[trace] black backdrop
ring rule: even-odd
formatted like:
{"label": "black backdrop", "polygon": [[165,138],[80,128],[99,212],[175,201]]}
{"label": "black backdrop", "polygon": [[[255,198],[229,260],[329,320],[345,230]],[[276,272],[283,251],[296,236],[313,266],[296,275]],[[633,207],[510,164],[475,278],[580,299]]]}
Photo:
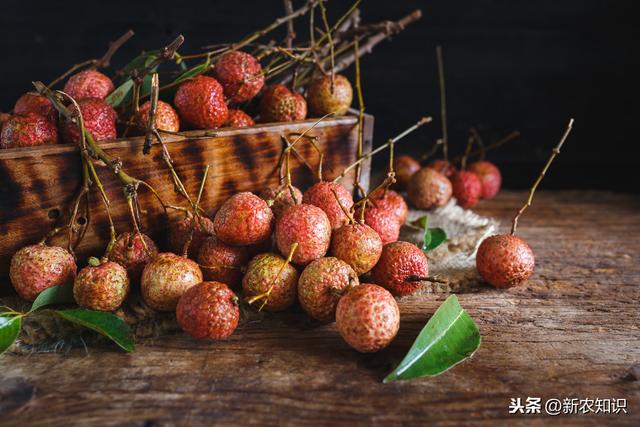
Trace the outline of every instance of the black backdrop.
{"label": "black backdrop", "polygon": [[[468,127],[476,126],[488,142],[515,129],[522,131],[523,138],[489,155],[503,168],[507,188],[525,188],[531,183],[571,115],[577,119],[574,132],[542,186],[549,188],[590,188],[638,192],[637,180],[630,173],[640,165],[633,148],[637,143],[639,57],[637,44],[640,31],[632,6],[635,0],[486,0],[382,1],[364,0],[362,17],[367,22],[401,18],[417,7],[423,9],[424,17],[390,42],[385,42],[362,61],[366,110],[376,116],[376,140],[378,144],[425,114],[439,114],[435,46],[441,43],[444,49],[452,152],[462,152]],[[74,63],[102,55],[108,42],[131,27],[137,34],[114,58],[116,68],[141,50],[160,47],[182,32],[186,38],[184,51],[194,52],[202,45],[236,40],[282,15],[281,0],[233,0],[197,2],[87,1],[4,1],[0,15],[0,50],[3,56],[0,71],[0,110],[8,111],[21,93],[30,89],[31,79],[50,80]],[[421,153],[440,134],[438,123],[399,144],[398,152]],[[328,5],[334,18],[349,7],[350,2],[333,0]]]}

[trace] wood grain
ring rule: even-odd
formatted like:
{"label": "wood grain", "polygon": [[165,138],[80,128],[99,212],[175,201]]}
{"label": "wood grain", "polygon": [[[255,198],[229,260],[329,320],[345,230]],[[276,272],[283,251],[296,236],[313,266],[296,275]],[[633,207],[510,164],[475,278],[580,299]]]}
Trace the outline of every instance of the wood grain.
{"label": "wood grain", "polygon": [[[485,287],[478,292],[459,295],[461,303],[479,324],[483,342],[475,357],[439,377],[382,385],[380,380],[398,363],[430,315],[444,299],[445,295],[412,297],[400,300],[402,323],[398,337],[388,349],[372,355],[357,354],[342,341],[333,325],[312,324],[299,312],[265,316],[261,321],[242,325],[227,342],[196,342],[181,333],[139,346],[134,354],[124,354],[112,346],[73,350],[67,354],[36,354],[29,356],[6,356],[0,359],[0,426],[96,425],[131,426],[172,425],[385,425],[487,426],[504,425],[626,425],[640,425],[640,331],[638,304],[640,297],[640,202],[637,197],[599,192],[539,192],[533,206],[522,219],[519,234],[529,241],[537,257],[537,274],[525,285],[504,292]],[[628,398],[628,415],[546,416],[542,415],[508,415],[509,398],[531,396],[545,398]],[[507,232],[509,219],[525,197],[525,193],[503,192],[497,199],[479,204],[478,212],[500,218]]]}

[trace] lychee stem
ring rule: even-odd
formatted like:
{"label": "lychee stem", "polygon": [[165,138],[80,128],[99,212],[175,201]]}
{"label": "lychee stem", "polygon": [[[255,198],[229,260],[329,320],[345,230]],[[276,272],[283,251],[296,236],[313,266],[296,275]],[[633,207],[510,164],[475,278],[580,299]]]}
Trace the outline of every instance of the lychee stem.
{"label": "lychee stem", "polygon": [[198,210],[201,199],[208,174],[209,169],[211,165],[206,165],[205,167],[198,194],[197,199],[194,206],[194,214],[191,219],[189,234],[183,248],[183,256],[186,258],[188,255],[189,248],[193,239],[196,224],[196,220],[201,228],[203,227],[202,219],[198,213]]}
{"label": "lychee stem", "polygon": [[442,129],[443,151],[443,156],[445,160],[448,160],[448,136],[447,119],[446,96],[445,78],[444,71],[444,66],[442,54],[442,47],[438,45],[436,48],[436,52],[438,71],[440,94],[441,117]]}
{"label": "lychee stem", "polygon": [[405,278],[405,281],[409,282],[426,281],[437,283],[449,284],[449,279],[445,278],[440,278],[436,276],[426,276],[410,275]]}
{"label": "lychee stem", "polygon": [[486,151],[484,142],[478,131],[475,127],[471,127],[469,131],[475,142],[478,145],[480,154],[479,160],[484,160],[486,156]]}
{"label": "lychee stem", "polygon": [[335,189],[331,188],[331,190],[340,208],[348,219],[349,223],[352,224],[355,222],[353,217],[345,207],[343,206]]}
{"label": "lychee stem", "polygon": [[262,299],[263,301],[258,311],[261,311],[267,303],[268,299],[274,288],[275,284],[286,267],[286,266],[290,264],[293,256],[298,246],[297,241],[291,245],[289,253],[286,259],[278,271],[276,275],[272,281],[266,292],[247,298],[246,302],[250,305],[257,301]]}
{"label": "lychee stem", "polygon": [[574,119],[571,118],[558,144],[552,149],[551,154],[537,179],[530,190],[529,196],[526,203],[523,205],[514,217],[512,221],[511,235],[515,234],[517,227],[519,218],[522,214],[532,203],[534,194],[538,186],[544,177],[548,169],[555,158],[560,152],[561,148],[572,130]]}
{"label": "lychee stem", "polygon": [[335,87],[335,55],[333,38],[332,33],[333,30],[330,28],[327,17],[327,13],[326,8],[324,2],[326,0],[320,0],[319,4],[321,12],[322,19],[325,29],[325,33],[327,37],[330,51],[331,72],[331,78],[330,93],[333,94]]}
{"label": "lychee stem", "polygon": [[[357,159],[361,158],[363,154],[364,126],[364,116],[365,108],[361,80],[361,70],[359,57],[358,53],[359,49],[359,41],[357,35],[354,38],[355,66],[355,83],[358,102],[358,129],[357,152]],[[362,165],[358,164],[356,167],[354,185],[363,197],[366,193],[360,182]],[[355,20],[354,27],[357,28],[358,24],[358,20]]]}
{"label": "lychee stem", "polygon": [[440,138],[435,141],[430,151],[424,154],[420,157],[419,162],[422,163],[424,162],[435,155],[438,150],[443,144],[443,140]]}
{"label": "lychee stem", "polygon": [[[485,146],[477,150],[472,150],[468,157],[470,158],[476,155],[484,153],[486,156],[486,152],[490,151],[499,147],[517,138],[521,135],[519,131],[513,131],[505,137],[498,141],[494,143]],[[457,157],[452,160],[452,163],[458,163],[461,159],[461,157]]]}
{"label": "lychee stem", "polygon": [[467,144],[463,156],[462,155],[460,170],[465,170],[466,169],[467,161],[468,158],[472,148],[475,142],[477,141],[473,134],[470,134],[468,138]]}

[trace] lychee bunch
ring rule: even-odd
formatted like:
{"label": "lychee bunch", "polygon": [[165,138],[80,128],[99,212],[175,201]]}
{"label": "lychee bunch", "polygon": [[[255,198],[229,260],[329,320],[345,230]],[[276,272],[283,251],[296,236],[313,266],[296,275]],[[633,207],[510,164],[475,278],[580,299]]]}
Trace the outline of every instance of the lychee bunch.
{"label": "lychee bunch", "polygon": [[[103,100],[98,98],[85,98],[77,101],[83,120],[86,131],[97,141],[112,139],[117,138],[117,130],[116,126],[117,118],[117,114],[115,110]],[[65,142],[77,144],[81,141],[80,131],[78,125],[67,120],[61,120],[61,132]],[[69,109],[74,113],[76,113],[75,105]]]}
{"label": "lychee bunch", "polygon": [[479,247],[476,256],[476,264],[478,271],[485,281],[497,288],[509,288],[517,285],[527,280],[533,273],[535,264],[535,260],[533,252],[527,243],[522,239],[514,235],[494,235],[484,240]]}
{"label": "lychee bunch", "polygon": [[259,61],[253,56],[247,53],[240,51],[233,51],[223,54],[216,64],[214,69],[216,77],[224,88],[224,93],[231,103],[240,103],[249,101],[259,93],[264,84],[264,75]]}
{"label": "lychee bunch", "polygon": [[259,110],[262,122],[288,122],[302,120],[306,118],[307,112],[307,104],[304,98],[299,93],[290,90],[285,86],[280,84],[276,84],[266,88],[259,105]]}
{"label": "lychee bunch", "polygon": [[125,232],[116,237],[116,241],[107,254],[108,260],[118,263],[125,268],[132,283],[139,283],[144,268],[158,253],[158,248],[152,239],[145,234],[130,232]]}
{"label": "lychee bunch", "polygon": [[214,220],[214,228],[217,238],[230,245],[253,245],[267,240],[272,234],[274,218],[273,213],[265,201],[250,192],[242,192],[234,195],[225,201],[216,214]]}
{"label": "lychee bunch", "polygon": [[86,98],[97,98],[103,100],[114,90],[114,85],[110,78],[104,74],[94,69],[87,69],[76,74],[70,77],[62,90],[77,101]]}
{"label": "lychee bunch", "polygon": [[409,280],[413,276],[426,277],[428,274],[428,261],[426,255],[415,245],[411,243],[400,241],[384,245],[380,259],[373,269],[371,273],[374,282],[384,287],[390,291],[395,295],[402,296],[409,295],[415,292],[420,286],[420,282]]}
{"label": "lychee bunch", "polygon": [[89,265],[80,270],[74,282],[73,293],[76,303],[80,306],[88,309],[100,311],[113,311],[120,307],[128,295],[129,289],[129,280],[127,275],[127,271],[124,267],[117,263],[110,261],[100,262],[97,258],[93,258],[89,261]]}
{"label": "lychee bunch", "polygon": [[141,292],[144,302],[154,310],[163,311],[171,311],[175,310],[178,301],[183,294],[191,287],[203,281],[203,275],[197,263],[191,260],[172,253],[160,253],[145,266],[141,279]]}
{"label": "lychee bunch", "polygon": [[239,320],[238,298],[225,284],[213,281],[208,281],[197,284],[188,289],[180,299],[176,308],[176,316],[178,323],[185,333],[196,339],[220,340],[229,337],[237,327]]}
{"label": "lychee bunch", "polygon": [[40,114],[31,112],[23,114],[17,114],[10,116],[6,122],[2,125],[2,129],[0,135],[0,148],[10,148],[27,147],[58,143],[58,130],[55,123]]}
{"label": "lychee bunch", "polygon": [[339,74],[335,74],[333,80],[331,75],[322,76],[312,81],[308,89],[307,98],[310,110],[315,114],[319,116],[323,116],[330,113],[337,115],[341,115],[345,114],[351,105],[353,97],[353,92],[351,84],[347,78]]}
{"label": "lychee bunch", "polygon": [[377,232],[372,228],[365,224],[356,223],[344,225],[333,232],[330,250],[331,255],[345,262],[351,266],[359,276],[370,271],[375,266],[379,259],[382,251],[383,243]]}
{"label": "lychee bunch", "polygon": [[482,191],[481,197],[484,199],[490,199],[496,196],[500,189],[502,181],[501,171],[492,163],[488,161],[479,161],[470,164],[468,167],[468,171],[475,173],[478,177],[481,183]]}
{"label": "lychee bunch", "polygon": [[464,208],[471,208],[477,205],[478,202],[482,193],[482,185],[478,177],[475,173],[464,170],[460,170],[451,177],[451,183],[453,196],[455,197],[459,205]]}
{"label": "lychee bunch", "polygon": [[348,223],[349,219],[343,210],[343,208],[348,211],[351,209],[354,203],[352,195],[342,184],[325,181],[320,181],[305,191],[302,199],[303,203],[314,205],[322,209],[327,215],[331,224],[332,229],[334,230]]}
{"label": "lychee bunch", "polygon": [[452,187],[451,183],[447,177],[434,169],[427,167],[421,169],[412,176],[408,188],[408,197],[415,207],[422,209],[430,209],[443,206],[449,201],[452,195]]}
{"label": "lychee bunch", "polygon": [[241,110],[237,109],[229,109],[229,112],[227,120],[224,125],[227,127],[236,128],[240,128],[254,126],[255,124],[254,120],[248,114]]}
{"label": "lychee bunch", "polygon": [[256,256],[251,260],[247,267],[246,272],[242,280],[242,287],[244,296],[249,299],[260,297],[264,302],[263,309],[267,311],[281,311],[286,309],[293,305],[296,299],[297,294],[298,272],[292,265],[288,264],[284,258],[274,253],[264,253]]}
{"label": "lychee bunch", "polygon": [[217,80],[212,77],[200,75],[181,84],[174,97],[174,103],[182,120],[196,129],[213,129],[222,126],[226,121],[228,117],[228,108],[224,96],[224,91],[222,86]]}
{"label": "lychee bunch", "polygon": [[247,247],[239,246],[231,246],[224,243],[214,237],[209,237],[204,242],[200,248],[197,258],[197,260],[206,281],[216,281],[224,283],[232,287],[239,285],[242,275],[241,267],[245,265],[249,259],[249,251]]}
{"label": "lychee bunch", "polygon": [[275,233],[275,238],[279,251],[283,254],[288,254],[293,244],[298,243],[297,250],[293,253],[292,262],[298,265],[305,265],[314,260],[324,256],[327,252],[330,244],[331,234],[331,225],[327,216],[324,211],[316,206],[305,203],[291,206],[284,211],[276,222]]}
{"label": "lychee bunch", "polygon": [[58,114],[50,100],[44,96],[34,92],[27,92],[20,97],[16,102],[13,109],[14,114],[36,113],[41,115],[55,123],[57,120]]}
{"label": "lychee bunch", "polygon": [[[178,132],[180,129],[180,123],[178,114],[171,105],[163,101],[158,100],[157,108],[156,112],[155,125],[157,129],[170,132]],[[149,118],[149,112],[151,105],[149,101],[147,101],[140,106],[137,116],[137,121],[139,126],[144,129],[148,126]]]}

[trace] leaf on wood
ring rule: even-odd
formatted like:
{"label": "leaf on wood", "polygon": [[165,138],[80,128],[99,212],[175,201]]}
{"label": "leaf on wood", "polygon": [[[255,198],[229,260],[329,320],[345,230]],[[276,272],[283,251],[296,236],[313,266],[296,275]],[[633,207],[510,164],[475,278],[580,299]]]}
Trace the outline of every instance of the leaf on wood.
{"label": "leaf on wood", "polygon": [[447,240],[447,236],[445,231],[441,227],[431,228],[428,227],[428,217],[429,216],[425,215],[415,220],[410,223],[411,226],[424,230],[423,238],[422,251],[430,251],[436,248],[441,244]]}
{"label": "leaf on wood", "polygon": [[20,332],[22,320],[21,316],[0,316],[0,354],[4,353],[14,342],[17,338]]}
{"label": "leaf on wood", "polygon": [[59,304],[74,303],[75,301],[73,295],[73,282],[65,284],[51,287],[46,289],[37,296],[32,305],[30,311],[34,311],[48,305],[55,304]]}
{"label": "leaf on wood", "polygon": [[134,348],[133,336],[129,327],[123,320],[111,313],[95,311],[83,309],[69,309],[67,310],[52,310],[52,313],[64,319],[102,334],[110,339],[127,352],[132,352]]}

